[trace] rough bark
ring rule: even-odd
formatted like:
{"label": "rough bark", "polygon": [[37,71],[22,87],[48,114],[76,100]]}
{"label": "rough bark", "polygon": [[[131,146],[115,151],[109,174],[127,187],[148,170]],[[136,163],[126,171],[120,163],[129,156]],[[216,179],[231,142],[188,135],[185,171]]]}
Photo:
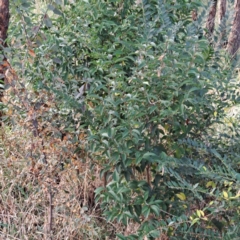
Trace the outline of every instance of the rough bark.
{"label": "rough bark", "polygon": [[[9,0],[0,0],[0,54],[3,47],[6,47],[7,32],[8,30],[10,16],[9,11]],[[3,78],[5,83],[5,74],[9,64],[8,63],[5,57],[3,60],[3,62],[1,58],[0,61],[0,79],[2,82]],[[0,101],[2,101],[3,93],[4,92],[0,91]],[[0,111],[0,118],[2,114]]]}
{"label": "rough bark", "polygon": [[215,20],[217,9],[217,0],[213,0],[210,9],[206,25],[206,29],[208,30],[208,34],[211,35],[213,33],[215,24]]}
{"label": "rough bark", "polygon": [[220,22],[222,19],[223,18],[225,17],[226,10],[226,6],[227,2],[226,0],[221,0],[220,3],[220,10],[219,8],[220,12]]}
{"label": "rough bark", "polygon": [[0,0],[0,44],[4,46],[6,46],[6,42],[5,41],[7,37],[7,34],[9,22],[10,17],[9,10],[9,0]]}
{"label": "rough bark", "polygon": [[[6,41],[8,28],[10,16],[9,11],[9,0],[0,0],[0,53],[3,47],[6,47]],[[0,61],[0,79],[4,79],[4,75],[6,70],[6,59],[2,59],[4,60],[2,64]],[[0,60],[1,62],[1,58]]]}
{"label": "rough bark", "polygon": [[[219,38],[219,46],[220,46],[224,48],[228,47],[227,46],[227,44],[226,23],[227,22],[223,21],[225,23],[222,26],[221,32]],[[226,14],[227,1],[225,0],[220,0],[219,9],[219,23],[221,23]]]}
{"label": "rough bark", "polygon": [[230,34],[228,40],[227,50],[230,55],[233,56],[235,55],[239,48],[240,44],[240,0],[237,0],[236,2],[235,9],[235,13],[233,23]]}

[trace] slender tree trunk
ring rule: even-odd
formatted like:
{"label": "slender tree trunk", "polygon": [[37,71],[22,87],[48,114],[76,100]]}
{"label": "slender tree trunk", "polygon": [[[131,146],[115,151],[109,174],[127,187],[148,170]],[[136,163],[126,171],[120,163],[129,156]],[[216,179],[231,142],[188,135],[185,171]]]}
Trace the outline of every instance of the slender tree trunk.
{"label": "slender tree trunk", "polygon": [[[9,0],[0,0],[0,53],[4,46],[5,47],[6,47],[6,43],[5,41],[7,37],[7,33],[8,29],[10,15],[9,12]],[[0,79],[2,79],[4,78],[5,70],[6,66],[5,68],[4,63],[1,63],[1,58],[0,60]],[[7,59],[2,59],[5,60]]]}
{"label": "slender tree trunk", "polygon": [[227,50],[230,55],[233,56],[235,55],[239,48],[240,44],[240,0],[236,0],[235,9],[235,13],[233,23],[230,34],[228,40]]}
{"label": "slender tree trunk", "polygon": [[223,17],[224,19],[226,11],[226,7],[227,1],[225,0],[221,0],[220,3],[220,21],[221,21]]}
{"label": "slender tree trunk", "polygon": [[[6,47],[6,42],[7,34],[9,23],[10,16],[9,11],[9,0],[0,0],[0,53],[3,48]],[[4,59],[0,59],[0,82],[5,82],[5,75],[7,68],[7,62],[5,56]],[[3,94],[3,90],[1,91],[0,92],[0,101],[2,101]],[[0,117],[2,116],[2,112],[0,112]],[[0,124],[1,126],[1,121]]]}
{"label": "slender tree trunk", "polygon": [[217,8],[217,0],[213,0],[210,9],[206,25],[206,27],[208,31],[208,35],[212,35],[213,31],[214,31],[215,21],[216,14]]}
{"label": "slender tree trunk", "polygon": [[225,47],[227,47],[227,43],[226,28],[226,19],[224,20],[225,15],[226,13],[227,1],[225,0],[220,0],[219,9],[219,23],[222,23],[221,27],[221,31],[219,36],[218,43],[219,47],[227,48]]}
{"label": "slender tree trunk", "polygon": [[0,0],[0,44],[4,46],[6,46],[5,40],[6,40],[10,16],[9,11],[9,0]]}
{"label": "slender tree trunk", "polygon": [[[6,41],[9,22],[10,17],[9,10],[9,0],[0,0],[0,53],[3,48],[6,47]],[[6,66],[6,58],[2,59],[0,59],[0,80],[2,83],[4,79],[5,81],[5,73],[7,69]],[[3,94],[3,90],[1,91],[0,92],[0,101],[2,101]],[[0,117],[2,115],[1,111],[0,113]]]}

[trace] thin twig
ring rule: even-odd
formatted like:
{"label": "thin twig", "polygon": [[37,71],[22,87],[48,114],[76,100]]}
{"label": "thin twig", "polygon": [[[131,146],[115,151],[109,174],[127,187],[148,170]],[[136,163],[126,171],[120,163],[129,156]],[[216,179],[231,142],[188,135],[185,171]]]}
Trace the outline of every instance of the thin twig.
{"label": "thin twig", "polygon": [[49,197],[49,204],[48,219],[48,233],[50,237],[50,239],[52,239],[51,236],[53,221],[53,200],[52,202],[53,197],[51,189],[51,185],[50,184],[48,189]]}

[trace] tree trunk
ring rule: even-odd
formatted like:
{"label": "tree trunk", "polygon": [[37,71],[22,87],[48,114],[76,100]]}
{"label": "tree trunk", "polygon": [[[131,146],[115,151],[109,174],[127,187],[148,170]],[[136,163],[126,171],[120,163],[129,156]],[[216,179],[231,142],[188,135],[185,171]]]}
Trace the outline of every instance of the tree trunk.
{"label": "tree trunk", "polygon": [[[9,11],[9,0],[0,0],[0,54],[2,49],[7,46],[6,42],[7,34],[9,23],[10,16]],[[7,69],[7,65],[8,66],[6,58],[4,56],[4,59],[0,59],[0,83],[6,82],[5,81],[5,73]],[[3,90],[4,89],[0,90],[0,101],[2,101],[3,94]],[[2,114],[0,111],[0,118]],[[1,122],[0,124],[1,126]]]}
{"label": "tree trunk", "polygon": [[221,0],[220,3],[220,22],[225,15],[226,11],[226,0]]}
{"label": "tree trunk", "polygon": [[213,0],[210,9],[206,25],[206,27],[208,31],[208,35],[212,35],[213,31],[214,31],[215,21],[217,6],[217,0]]}
{"label": "tree trunk", "polygon": [[235,11],[235,13],[233,23],[230,34],[228,40],[227,50],[230,55],[233,56],[235,55],[239,48],[240,44],[240,0],[236,0]]}
{"label": "tree trunk", "polygon": [[5,41],[7,37],[7,34],[9,22],[10,17],[9,10],[9,0],[0,0],[0,44],[4,46],[6,46],[6,42]]}
{"label": "tree trunk", "polygon": [[225,21],[223,21],[226,13],[226,7],[227,1],[225,0],[220,0],[219,9],[219,23],[223,22],[221,26],[221,30],[220,35],[218,41],[219,46],[220,46],[224,48],[228,47],[227,46],[227,42],[226,29],[226,18]]}
{"label": "tree trunk", "polygon": [[[0,0],[0,53],[4,46],[5,48],[6,46],[6,41],[9,22],[10,15],[9,12],[9,0]],[[0,59],[0,80],[3,79],[4,79],[4,75],[5,73],[6,67],[4,63],[6,59],[4,57],[2,64],[1,61],[3,59]]]}

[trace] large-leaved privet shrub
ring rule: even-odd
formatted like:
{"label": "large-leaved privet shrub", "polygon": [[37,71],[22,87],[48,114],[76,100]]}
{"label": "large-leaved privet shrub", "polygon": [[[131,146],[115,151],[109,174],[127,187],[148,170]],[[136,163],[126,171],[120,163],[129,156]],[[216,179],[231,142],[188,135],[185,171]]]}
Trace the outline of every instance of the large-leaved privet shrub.
{"label": "large-leaved privet shrub", "polygon": [[[138,6],[132,5],[124,16],[120,17],[121,9],[112,4],[98,2],[95,6],[98,10],[92,21],[102,20],[97,24],[91,24],[91,31],[93,38],[99,45],[92,50],[91,56],[101,56],[96,62],[96,72],[93,76],[93,81],[87,95],[87,103],[91,103],[88,108],[90,116],[89,123],[89,149],[94,159],[98,159],[103,168],[102,174],[107,178],[108,183],[106,187],[99,188],[96,192],[108,221],[116,220],[127,225],[135,221],[137,228],[132,230],[132,235],[125,237],[121,234],[117,235],[122,239],[140,239],[146,236],[153,239],[165,233],[172,239],[205,239],[237,236],[239,232],[237,225],[238,218],[234,210],[237,205],[239,181],[239,175],[232,164],[234,156],[227,152],[218,153],[208,135],[214,134],[214,125],[223,115],[223,110],[229,103],[223,92],[231,90],[229,67],[223,53],[219,52],[215,53],[207,40],[203,36],[198,24],[202,21],[192,23],[180,5],[169,5],[160,0],[153,3],[144,1]],[[184,14],[187,20],[180,21],[172,18],[168,11]]]}
{"label": "large-leaved privet shrub", "polygon": [[[203,35],[204,10],[197,22],[192,22],[190,11],[199,7],[198,1],[108,1],[95,0],[91,1],[81,1],[61,7],[58,1],[52,1],[40,27],[34,34],[37,47],[34,51],[34,59],[21,70],[37,92],[43,89],[53,92],[58,102],[58,114],[62,114],[62,118],[51,123],[64,130],[78,133],[80,127],[84,126],[88,131],[88,152],[94,162],[102,167],[102,175],[107,181],[107,186],[95,190],[107,221],[119,221],[126,225],[131,224],[132,229],[118,234],[120,239],[141,239],[145,237],[152,239],[166,235],[172,239],[232,239],[239,234],[238,222],[239,218],[238,200],[239,192],[239,175],[237,168],[239,153],[236,144],[238,140],[238,128],[232,128],[222,134],[215,130],[220,126],[227,106],[238,101],[238,96],[234,98],[236,85],[232,83],[232,70],[224,52],[216,52]],[[29,19],[33,16],[24,17],[29,26],[25,30],[30,34],[35,25]],[[229,131],[235,131],[234,138],[229,139]],[[19,53],[19,59],[25,58],[26,53]],[[57,14],[50,19],[52,9]],[[14,27],[20,28],[20,23]],[[60,8],[62,13],[55,10]]]}

